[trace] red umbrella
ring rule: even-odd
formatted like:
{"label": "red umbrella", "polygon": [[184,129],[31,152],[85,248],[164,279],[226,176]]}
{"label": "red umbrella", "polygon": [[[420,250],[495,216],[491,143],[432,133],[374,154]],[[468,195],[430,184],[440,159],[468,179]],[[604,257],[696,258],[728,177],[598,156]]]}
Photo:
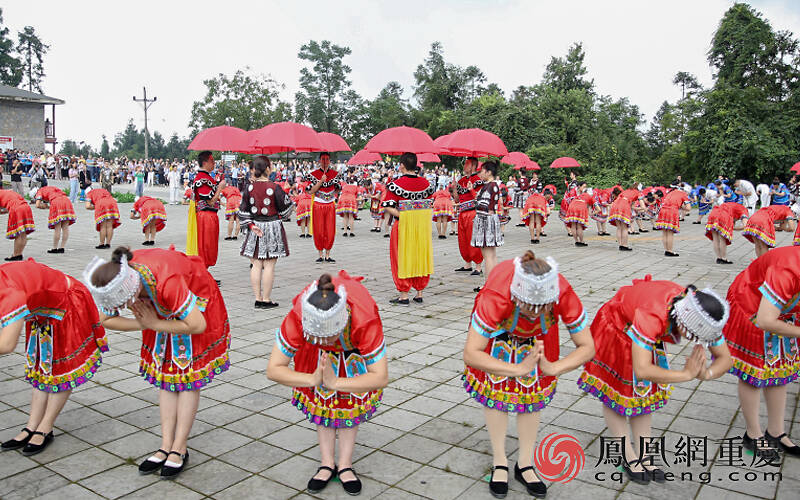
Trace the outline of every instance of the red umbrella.
{"label": "red umbrella", "polygon": [[555,160],[551,163],[550,168],[561,168],[580,167],[580,164],[574,158],[568,157],[560,157]]}
{"label": "red umbrella", "polygon": [[434,144],[441,149],[440,154],[446,154],[447,152],[446,147],[445,149],[444,145],[449,139],[450,134],[446,134],[446,135],[441,136],[434,140]]}
{"label": "red umbrella", "polygon": [[440,157],[436,154],[432,153],[422,153],[417,155],[417,158],[419,162],[426,162],[437,163],[441,162],[441,161]]}
{"label": "red umbrella", "polygon": [[246,131],[236,127],[226,126],[219,126],[206,129],[198,133],[191,142],[187,149],[194,150],[235,151],[242,147],[246,136]]}
{"label": "red umbrella", "polygon": [[440,153],[440,148],[436,146],[430,136],[423,131],[415,128],[403,126],[386,129],[380,132],[370,139],[364,149],[370,152],[392,155],[400,155],[406,152],[418,154],[425,153]]}
{"label": "red umbrella", "polygon": [[800,162],[797,162],[791,167],[790,171],[797,172],[795,173],[800,173]]}
{"label": "red umbrella", "polygon": [[442,153],[454,156],[462,156],[485,157],[490,156],[501,157],[509,154],[502,140],[496,135],[492,133],[481,129],[474,128],[472,129],[462,129],[449,134],[448,139],[443,141],[440,145],[448,151]]}
{"label": "red umbrella", "polygon": [[343,138],[337,134],[326,132],[319,132],[317,135],[324,151],[330,152],[341,151],[351,151],[351,149]]}
{"label": "red umbrella", "polygon": [[367,165],[375,163],[382,160],[380,154],[376,153],[372,153],[365,150],[360,150],[348,160],[347,165],[351,166],[362,165]]}
{"label": "red umbrella", "polygon": [[520,165],[518,165],[513,167],[514,170],[521,170],[523,167]]}
{"label": "red umbrella", "polygon": [[317,134],[314,130],[307,126],[292,122],[280,122],[271,124],[251,132],[249,134],[247,147],[253,152],[264,154],[293,151],[326,151],[321,144]]}
{"label": "red umbrella", "polygon": [[532,160],[531,159],[529,164],[525,166],[526,170],[532,171],[536,170],[540,170],[541,168],[538,164],[538,163]]}

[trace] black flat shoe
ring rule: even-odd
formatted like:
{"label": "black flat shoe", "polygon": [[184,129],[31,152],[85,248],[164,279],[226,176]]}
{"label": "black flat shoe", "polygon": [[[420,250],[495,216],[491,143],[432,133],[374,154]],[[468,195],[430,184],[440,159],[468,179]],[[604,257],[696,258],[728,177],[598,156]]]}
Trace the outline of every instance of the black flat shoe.
{"label": "black flat shoe", "polygon": [[531,242],[533,244],[539,244],[540,242],[540,240],[538,239],[532,239]]}
{"label": "black flat shoe", "polygon": [[643,233],[647,233],[651,230],[640,229],[639,232]]}
{"label": "black flat shoe", "polygon": [[22,255],[18,255],[16,256],[6,257],[4,260],[9,262],[14,261],[21,261],[23,260],[23,256]]}
{"label": "black flat shoe", "polygon": [[644,471],[640,472],[636,472],[632,471],[630,465],[635,465],[640,463],[640,461],[636,460],[629,463],[624,459],[621,460],[621,465],[628,478],[632,481],[638,484],[645,485],[649,484],[650,480],[650,477],[648,473]]}
{"label": "black flat shoe", "polygon": [[677,257],[680,255],[677,253],[672,252],[668,251],[665,251],[664,254],[665,256],[670,257]]}
{"label": "black flat shoe", "polygon": [[481,291],[482,287],[478,286],[480,287],[476,287],[472,290],[476,293],[477,293]]}
{"label": "black flat shoe", "polygon": [[182,462],[179,466],[172,466],[168,465],[166,461],[162,466],[160,476],[166,479],[173,479],[177,477],[184,469],[188,461],[189,455],[188,449],[184,454],[181,454],[177,451],[170,451],[167,458],[172,455],[176,455],[181,458]]}
{"label": "black flat shoe", "polygon": [[658,468],[648,469],[644,467],[648,476],[650,480],[655,482],[661,484],[666,482],[666,476],[663,470]]}
{"label": "black flat shoe", "polygon": [[326,258],[325,261],[325,262],[330,263],[334,263],[336,262],[335,259],[330,258]]}
{"label": "black flat shoe", "polygon": [[530,482],[526,481],[523,476],[523,473],[528,470],[533,470],[532,466],[520,468],[516,462],[514,471],[515,479],[521,483],[526,487],[528,494],[529,494],[537,498],[545,498],[547,491],[547,487],[542,481]]}
{"label": "black flat shoe", "polygon": [[423,298],[421,297],[414,297],[412,300],[417,303],[423,303]]}
{"label": "black flat shoe", "polygon": [[702,222],[697,221],[693,221],[695,222],[692,222],[692,224],[696,224],[697,225],[702,224]]}
{"label": "black flat shoe", "polygon": [[547,235],[547,234],[542,232],[541,234],[540,232],[540,236],[542,237],[546,237]]}
{"label": "black flat shoe", "polygon": [[481,271],[475,270],[471,272],[472,277],[473,276],[479,276],[483,273]]}
{"label": "black flat shoe", "polygon": [[791,456],[800,457],[800,446],[796,445],[788,446],[782,443],[780,440],[788,435],[785,433],[774,437],[767,431],[765,431],[765,436],[766,438],[774,448],[782,450],[786,454]]}
{"label": "black flat shoe", "polygon": [[95,249],[105,249],[105,245],[104,244],[100,244],[100,245],[95,246]]}
{"label": "black flat shoe", "polygon": [[[160,449],[150,457],[144,461],[139,465],[138,470],[141,475],[147,475],[155,472],[161,469],[166,461],[168,454],[169,453],[165,450]],[[158,453],[162,453],[166,456],[163,460],[157,461],[149,460]]]}
{"label": "black flat shoe", "polygon": [[229,239],[233,241],[239,240],[238,239],[238,237],[236,236],[234,236]]}
{"label": "black flat shoe", "polygon": [[344,237],[348,237],[348,233],[347,232],[343,232],[345,233],[342,233],[343,238]]}
{"label": "black flat shoe", "polygon": [[504,498],[507,496],[508,488],[508,481],[494,481],[494,472],[497,470],[504,470],[508,473],[508,467],[497,465],[493,467],[492,474],[489,484],[490,493],[493,497],[498,498]]}
{"label": "black flat shoe", "polygon": [[259,309],[264,309],[264,306],[265,302],[261,301],[255,301],[254,304],[254,308]]}
{"label": "black flat shoe", "polygon": [[44,441],[40,444],[36,445],[29,442],[25,445],[21,452],[24,456],[31,456],[40,453],[46,449],[54,439],[53,431],[51,431],[47,434],[37,431],[36,431],[31,434],[31,439],[33,435],[40,435],[44,436]]}
{"label": "black flat shoe", "polygon": [[455,272],[472,272],[472,269],[470,268],[465,267],[461,267],[456,269],[455,268]]}
{"label": "black flat shoe", "polygon": [[439,235],[438,238],[438,239],[442,240],[440,239],[446,239],[446,236],[442,235]]}
{"label": "black flat shoe", "polygon": [[362,489],[362,484],[360,480],[357,476],[355,472],[352,468],[346,468],[339,470],[339,478],[341,482],[341,473],[350,471],[356,478],[355,480],[344,482],[343,480],[342,483],[343,488],[350,496],[356,496],[360,494]]}
{"label": "black flat shoe", "polygon": [[337,476],[337,468],[332,468],[325,466],[319,467],[315,476],[322,470],[327,470],[331,472],[330,477],[326,480],[316,479],[313,477],[308,481],[307,488],[308,491],[313,494],[322,491],[326,487],[330,480]]}
{"label": "black flat shoe", "polygon": [[316,262],[324,262],[325,260],[324,258],[320,257],[317,260],[316,258]]}
{"label": "black flat shoe", "polygon": [[576,247],[587,247],[588,245],[588,244],[584,242],[580,242],[576,241],[575,244]]}
{"label": "black flat shoe", "polygon": [[262,304],[261,308],[264,309],[268,309],[276,307],[280,306],[279,305],[278,303],[271,301],[264,301],[260,304]]}
{"label": "black flat shoe", "polygon": [[[520,223],[515,226],[517,227],[525,227],[525,224],[524,223]],[[507,468],[506,469],[507,471]]]}
{"label": "black flat shoe", "polygon": [[395,305],[409,305],[410,303],[409,299],[402,299],[396,298],[390,300],[389,303]]}
{"label": "black flat shoe", "polygon": [[52,249],[48,249],[47,252],[49,254],[55,254],[59,253],[59,249],[54,248]]}
{"label": "black flat shoe", "polygon": [[355,237],[355,234],[351,232],[349,234],[350,237]]}
{"label": "black flat shoe", "polygon": [[619,247],[619,251],[632,251],[632,248],[620,245]]}
{"label": "black flat shoe", "polygon": [[12,439],[4,442],[0,445],[0,449],[3,451],[7,451],[16,450],[25,447],[33,435],[34,431],[32,431],[26,428],[22,428],[22,432],[26,432],[27,436],[21,440]]}
{"label": "black flat shoe", "polygon": [[391,235],[388,233],[386,234],[384,234],[384,238],[390,238]]}

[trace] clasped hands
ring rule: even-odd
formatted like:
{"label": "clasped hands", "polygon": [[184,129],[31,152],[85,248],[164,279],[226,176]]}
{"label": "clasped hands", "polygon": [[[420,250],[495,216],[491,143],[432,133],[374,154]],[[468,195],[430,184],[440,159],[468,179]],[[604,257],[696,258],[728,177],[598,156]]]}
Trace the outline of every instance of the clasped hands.
{"label": "clasped hands", "polygon": [[329,356],[324,356],[312,375],[312,385],[316,387],[320,385],[330,390],[338,390],[338,386],[339,378],[333,370]]}
{"label": "clasped hands", "polygon": [[531,352],[523,359],[521,363],[513,365],[520,371],[514,375],[520,377],[529,375],[538,366],[541,376],[553,376],[558,375],[555,364],[547,359],[544,354],[544,346],[543,342],[535,342]]}

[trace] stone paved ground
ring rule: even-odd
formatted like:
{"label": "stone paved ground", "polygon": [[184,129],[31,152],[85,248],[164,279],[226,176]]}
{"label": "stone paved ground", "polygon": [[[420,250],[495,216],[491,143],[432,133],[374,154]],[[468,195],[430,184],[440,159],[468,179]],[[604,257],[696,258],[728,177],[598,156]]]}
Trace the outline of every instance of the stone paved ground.
{"label": "stone paved ground", "polygon": [[[220,263],[212,272],[220,279],[232,326],[231,369],[205,389],[190,441],[191,460],[187,469],[174,483],[136,474],[136,464],[159,446],[157,392],[137,375],[139,334],[109,333],[111,350],[94,379],[74,393],[57,422],[57,439],[46,452],[28,459],[15,451],[0,455],[0,498],[167,498],[171,500],[203,498],[310,498],[302,489],[318,463],[315,429],[288,402],[291,389],[274,384],[265,377],[266,361],[274,341],[274,333],[295,294],[323,271],[345,270],[366,277],[365,283],[380,306],[385,328],[391,380],[378,415],[360,429],[354,464],[364,483],[364,498],[490,498],[483,477],[492,463],[480,405],[468,399],[460,385],[461,357],[467,320],[479,279],[452,272],[459,264],[456,239],[434,240],[436,271],[422,306],[390,306],[387,301],[395,296],[388,268],[388,239],[367,231],[368,221],[358,222],[356,239],[337,238],[334,249],[335,265],[317,265],[311,241],[298,239],[295,224],[287,225],[292,256],[279,262],[274,298],[282,307],[267,311],[253,310],[246,260],[238,255],[236,243],[221,241]],[[743,478],[745,471],[711,463],[669,469],[694,472],[694,480],[644,487],[628,482],[597,481],[595,472],[613,472],[608,464],[596,467],[604,425],[599,401],[577,391],[577,371],[562,376],[554,402],[543,412],[539,436],[560,431],[578,437],[587,452],[586,467],[572,483],[550,484],[548,498],[688,498],[797,498],[800,491],[800,460],[788,458],[782,467],[782,481],[735,482],[731,470]],[[631,238],[635,252],[620,254],[611,238],[588,237],[589,248],[576,249],[553,217],[543,244],[534,248],[541,256],[554,255],[591,314],[621,286],[649,272],[653,277],[712,286],[723,294],[733,277],[753,258],[752,246],[737,234],[730,253],[735,266],[715,266],[711,247],[697,225],[685,224],[677,243],[681,258],[664,260],[658,237],[649,234]],[[728,375],[717,381],[677,385],[669,404],[652,418],[655,433],[664,434],[670,451],[682,433],[718,439],[742,435],[743,423],[736,396],[736,379]],[[37,229],[25,255],[79,277],[97,243],[91,213],[80,207],[65,256],[46,255],[51,241],[45,211],[35,210]],[[0,438],[9,439],[26,423],[31,388],[22,380],[23,361],[21,344],[15,353],[0,357]],[[185,243],[186,206],[168,207],[169,222],[157,241],[160,247]],[[515,257],[529,246],[526,231],[510,226],[500,259]],[[138,247],[142,239],[138,221],[124,221],[113,242]],[[799,439],[798,384],[791,385],[787,408],[788,429]],[[324,490],[324,498],[344,498],[344,492],[337,483]],[[671,355],[671,362],[682,367],[687,349],[684,345]],[[527,498],[519,484],[511,481],[509,498]],[[508,452],[516,453],[516,428],[510,423]],[[567,332],[560,332],[564,352],[572,349]],[[705,471],[713,475],[707,485],[697,475]],[[780,234],[779,244],[789,244],[789,234]],[[717,446],[709,444],[709,456],[717,456]],[[166,199],[163,188],[150,192]],[[9,252],[10,242],[4,242],[2,253]]]}

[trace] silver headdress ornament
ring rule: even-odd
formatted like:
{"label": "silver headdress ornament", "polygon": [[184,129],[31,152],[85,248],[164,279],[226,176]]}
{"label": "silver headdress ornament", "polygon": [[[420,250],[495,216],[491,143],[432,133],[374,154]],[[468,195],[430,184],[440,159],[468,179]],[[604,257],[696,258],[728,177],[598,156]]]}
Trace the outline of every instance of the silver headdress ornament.
{"label": "silver headdress ornament", "polygon": [[723,317],[718,321],[711,317],[701,306],[696,296],[696,290],[690,290],[684,298],[676,302],[673,308],[672,316],[686,331],[686,338],[706,347],[721,337],[723,328],[729,318],[729,306],[726,300],[717,295],[712,289],[706,288],[701,291],[714,297],[723,307]]}
{"label": "silver headdress ornament", "polygon": [[302,325],[305,338],[313,343],[317,343],[318,339],[333,337],[340,335],[347,325],[349,318],[349,313],[347,309],[347,294],[344,286],[340,286],[335,290],[340,299],[334,306],[327,310],[321,310],[309,302],[310,296],[318,290],[318,283],[316,280],[302,297]]}
{"label": "silver headdress ornament", "polygon": [[548,256],[546,260],[551,269],[546,273],[541,275],[537,275],[530,273],[526,273],[522,266],[522,261],[520,257],[514,259],[515,270],[510,289],[511,295],[516,299],[524,303],[533,306],[537,306],[558,302],[559,292],[558,264],[553,258]]}
{"label": "silver headdress ornament", "polygon": [[94,286],[91,279],[96,270],[107,261],[99,257],[95,256],[84,271],[83,276],[84,282],[91,293],[96,303],[104,310],[109,312],[113,312],[123,306],[138,294],[141,285],[141,281],[139,273],[127,265],[127,257],[123,255],[120,262],[120,271],[108,284],[98,287]]}

